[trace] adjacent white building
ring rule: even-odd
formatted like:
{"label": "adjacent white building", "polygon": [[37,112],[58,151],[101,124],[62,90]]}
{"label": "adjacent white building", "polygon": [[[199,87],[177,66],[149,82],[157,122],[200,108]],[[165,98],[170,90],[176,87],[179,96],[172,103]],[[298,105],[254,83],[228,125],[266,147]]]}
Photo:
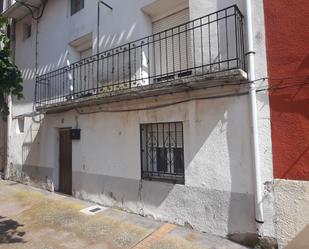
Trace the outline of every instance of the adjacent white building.
{"label": "adjacent white building", "polygon": [[[256,233],[255,208],[255,169],[253,161],[251,112],[248,79],[246,16],[245,1],[239,0],[153,0],[107,1],[59,0],[48,1],[26,0],[9,3],[5,1],[5,15],[13,18],[12,32],[15,61],[22,72],[24,81],[24,101],[13,100],[10,120],[7,175],[12,179],[44,188],[71,194],[76,197],[105,205],[118,207],[127,211],[179,224],[187,224],[199,230],[225,236],[238,234],[245,237]],[[259,150],[260,154],[263,212],[264,217],[263,236],[275,237],[275,219],[272,189],[273,174],[268,95],[267,91],[260,91],[257,96]],[[253,1],[253,31],[257,78],[265,78],[267,70],[263,8],[263,0]],[[267,80],[257,82],[259,89],[267,87]]]}

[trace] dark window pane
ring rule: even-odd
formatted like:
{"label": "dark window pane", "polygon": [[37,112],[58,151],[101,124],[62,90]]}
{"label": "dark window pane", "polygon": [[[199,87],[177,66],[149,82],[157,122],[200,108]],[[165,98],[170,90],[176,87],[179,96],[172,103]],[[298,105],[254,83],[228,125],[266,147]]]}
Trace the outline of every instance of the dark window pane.
{"label": "dark window pane", "polygon": [[162,172],[167,172],[167,149],[165,148],[158,148],[156,149],[157,151],[157,171]]}
{"label": "dark window pane", "polygon": [[184,166],[183,149],[181,148],[175,148],[173,149],[174,159],[174,169],[175,173],[182,174],[184,173]]}
{"label": "dark window pane", "polygon": [[71,0],[71,15],[72,15],[84,8],[84,0]]}

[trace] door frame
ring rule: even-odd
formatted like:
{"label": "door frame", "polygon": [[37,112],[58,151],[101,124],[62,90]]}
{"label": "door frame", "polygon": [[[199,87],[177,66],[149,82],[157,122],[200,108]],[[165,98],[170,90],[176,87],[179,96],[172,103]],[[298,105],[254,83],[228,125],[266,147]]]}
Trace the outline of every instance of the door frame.
{"label": "door frame", "polygon": [[73,150],[72,142],[72,138],[71,141],[71,174],[70,172],[71,180],[71,189],[70,193],[63,193],[61,187],[61,151],[60,145],[61,141],[60,140],[61,134],[60,136],[61,131],[66,130],[70,130],[73,128],[71,127],[62,127],[57,129],[58,135],[58,144],[57,148],[58,154],[58,169],[56,175],[57,173],[58,182],[58,186],[57,191],[63,194],[72,195],[73,186],[72,182],[73,178],[73,155],[72,148]]}

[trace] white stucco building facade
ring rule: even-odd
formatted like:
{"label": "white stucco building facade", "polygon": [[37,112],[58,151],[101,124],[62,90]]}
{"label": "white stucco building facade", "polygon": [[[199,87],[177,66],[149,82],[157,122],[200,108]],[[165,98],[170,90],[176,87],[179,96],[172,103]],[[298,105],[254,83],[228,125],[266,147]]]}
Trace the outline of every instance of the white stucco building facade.
{"label": "white stucco building facade", "polygon": [[[42,17],[36,21],[27,9],[17,3],[6,10],[7,15],[15,18],[15,40],[13,44],[16,63],[23,73],[25,98],[21,101],[13,100],[11,116],[12,125],[9,134],[8,174],[10,178],[54,191],[60,191],[60,167],[61,162],[60,133],[61,129],[79,129],[81,139],[71,140],[71,192],[73,196],[105,205],[118,207],[127,211],[183,225],[189,225],[198,230],[224,236],[256,234],[255,209],[255,175],[252,152],[252,129],[246,69],[244,65],[230,71],[226,63],[229,53],[236,53],[238,40],[242,38],[244,49],[246,53],[246,35],[241,33],[227,45],[222,39],[241,31],[229,28],[228,16],[235,7],[214,15],[218,19],[223,20],[214,32],[211,28],[203,30],[219,37],[217,43],[212,40],[204,41],[201,31],[188,33],[193,45],[185,53],[178,43],[179,53],[174,52],[175,58],[187,57],[187,68],[194,72],[198,71],[193,63],[201,63],[204,57],[201,52],[206,51],[212,53],[215,71],[198,78],[172,79],[186,83],[186,89],[179,86],[165,85],[160,90],[147,88],[153,78],[154,72],[150,70],[141,71],[143,65],[161,68],[160,77],[169,73],[169,65],[175,65],[165,53],[164,62],[150,61],[151,56],[141,53],[141,59],[133,73],[148,79],[139,83],[145,87],[141,93],[133,94],[125,87],[123,95],[104,93],[108,97],[85,96],[85,103],[72,95],[46,104],[47,95],[37,88],[36,77],[63,67],[67,67],[80,60],[96,54],[98,50],[98,16],[96,1],[84,1],[84,5],[72,15],[71,1],[47,1],[44,9],[33,10],[36,18],[42,12]],[[135,0],[127,1],[115,0],[108,2],[112,10],[105,6],[100,6],[99,51],[103,52],[151,35],[190,21],[197,20],[203,25],[199,18],[235,5],[245,16],[245,1],[239,0],[210,1],[202,0],[175,0],[171,1]],[[268,91],[259,91],[257,101],[261,171],[261,181],[263,185],[264,236],[275,237],[275,214],[272,185],[273,174]],[[159,125],[163,128],[167,125],[170,134],[180,125],[173,138],[180,136],[183,141],[176,146],[166,142],[169,152],[163,150],[166,167],[175,167],[176,160],[182,160],[184,170],[180,170],[181,182],[160,178],[160,174],[153,179],[145,176],[145,146],[142,128],[145,124]],[[256,78],[267,77],[266,49],[262,0],[254,1],[253,37],[256,56]],[[159,151],[152,141],[151,146],[156,148],[156,166],[152,170],[158,172]],[[267,80],[257,81],[259,90],[267,88]],[[123,59],[120,73],[124,78],[127,59]],[[104,71],[91,67],[94,72],[104,76]],[[27,1],[39,7],[41,1]],[[202,36],[202,42],[196,42],[196,35]],[[75,76],[70,73],[61,73],[69,78]],[[40,93],[43,99],[35,103]],[[190,23],[192,30],[199,25]],[[182,156],[175,156],[178,148]],[[107,75],[115,69],[106,69]],[[166,78],[155,79],[164,83]],[[177,174],[174,168],[169,173]],[[169,45],[162,45],[167,51]],[[54,98],[59,93],[55,89]],[[182,67],[181,61],[176,67]],[[83,74],[80,79],[87,77]]]}

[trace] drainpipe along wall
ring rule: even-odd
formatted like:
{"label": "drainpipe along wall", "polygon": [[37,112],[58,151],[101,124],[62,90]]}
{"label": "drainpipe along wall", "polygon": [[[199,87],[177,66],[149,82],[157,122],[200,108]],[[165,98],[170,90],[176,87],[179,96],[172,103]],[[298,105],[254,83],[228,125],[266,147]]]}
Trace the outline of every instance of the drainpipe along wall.
{"label": "drainpipe along wall", "polygon": [[259,148],[258,125],[257,100],[256,95],[256,86],[255,79],[256,81],[255,70],[255,56],[253,38],[253,29],[252,4],[251,0],[246,0],[247,31],[248,47],[248,63],[249,67],[248,72],[248,79],[250,83],[250,97],[251,111],[252,133],[252,145],[253,162],[255,174],[255,219],[257,230],[259,236],[263,236],[263,225],[264,221],[263,208],[263,193],[261,181],[261,172],[260,157]]}

